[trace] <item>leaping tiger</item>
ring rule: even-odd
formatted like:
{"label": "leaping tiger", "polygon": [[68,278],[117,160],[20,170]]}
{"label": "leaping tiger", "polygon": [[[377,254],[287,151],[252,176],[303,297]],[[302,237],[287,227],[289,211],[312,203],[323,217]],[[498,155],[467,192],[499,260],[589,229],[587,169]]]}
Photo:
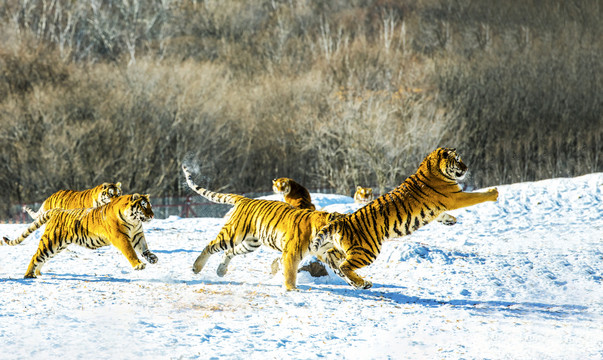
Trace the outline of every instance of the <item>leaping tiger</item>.
{"label": "leaping tiger", "polygon": [[374,262],[381,250],[382,242],[389,238],[407,235],[436,218],[445,211],[466,207],[488,201],[497,201],[498,191],[495,187],[484,192],[463,192],[458,183],[467,172],[467,167],[453,148],[438,148],[427,156],[420,165],[416,173],[407,178],[401,185],[348,216],[334,221],[326,226],[313,238],[311,246],[313,250],[320,248],[331,247],[345,254],[345,259],[337,270],[343,278],[349,280],[349,284],[356,288],[370,288],[372,283],[360,277],[355,271]]}
{"label": "leaping tiger", "polygon": [[81,191],[65,190],[61,190],[54,193],[45,200],[37,212],[26,206],[23,206],[23,211],[28,213],[34,220],[46,211],[56,208],[68,209],[85,208],[94,208],[108,203],[114,197],[122,196],[121,183],[103,183],[91,189]]}
{"label": "leaping tiger", "polygon": [[42,236],[36,253],[31,260],[24,277],[29,278],[34,278],[41,275],[41,269],[45,262],[66,248],[69,244],[76,244],[90,249],[94,249],[112,244],[122,252],[135,270],[145,269],[145,264],[141,262],[137,256],[136,251],[146,258],[150,263],[157,263],[157,257],[149,249],[143,233],[142,223],[150,221],[154,216],[148,196],[135,194],[122,196],[112,199],[109,203],[96,208],[82,209],[51,209],[41,214],[28,228],[21,236],[14,240],[4,237],[4,242],[9,245],[15,245],[19,244],[32,233],[46,223],[46,227]]}

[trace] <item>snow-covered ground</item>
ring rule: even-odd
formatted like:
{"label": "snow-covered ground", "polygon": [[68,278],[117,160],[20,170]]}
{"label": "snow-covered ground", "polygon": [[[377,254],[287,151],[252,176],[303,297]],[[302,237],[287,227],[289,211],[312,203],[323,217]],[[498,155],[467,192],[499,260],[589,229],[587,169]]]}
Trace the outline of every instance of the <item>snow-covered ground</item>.
{"label": "snow-covered ground", "polygon": [[[60,358],[103,359],[147,358],[170,359],[312,359],[316,358],[377,359],[603,359],[603,172],[571,179],[557,179],[499,187],[499,201],[452,212],[459,220],[454,226],[431,223],[408,237],[387,242],[375,264],[358,271],[375,284],[370,290],[353,290],[334,274],[316,279],[302,272],[298,279],[299,292],[285,292],[282,288],[282,275],[270,276],[270,264],[279,254],[267,248],[232,260],[227,276],[221,278],[214,274],[221,256],[213,256],[200,274],[193,274],[190,267],[204,245],[216,235],[225,220],[212,218],[154,220],[145,226],[146,238],[160,261],[142,271],[133,271],[123,256],[112,246],[93,251],[72,246],[45,265],[43,277],[29,281],[22,278],[41,233],[41,229],[19,246],[0,246],[0,359]],[[334,211],[350,211],[355,208],[350,197],[312,194],[315,205]],[[18,236],[26,225],[0,225],[0,235]]]}

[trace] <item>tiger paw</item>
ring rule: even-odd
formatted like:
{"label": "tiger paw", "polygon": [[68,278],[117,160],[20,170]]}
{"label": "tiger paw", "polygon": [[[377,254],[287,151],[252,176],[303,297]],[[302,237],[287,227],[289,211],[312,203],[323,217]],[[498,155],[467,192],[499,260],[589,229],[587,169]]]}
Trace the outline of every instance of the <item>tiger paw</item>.
{"label": "tiger paw", "polygon": [[435,219],[437,220],[437,221],[445,225],[451,226],[457,223],[457,218],[447,213],[443,213]]}
{"label": "tiger paw", "polygon": [[141,270],[145,269],[146,265],[144,263],[140,263],[134,267],[134,270]]}
{"label": "tiger paw", "polygon": [[497,189],[498,188],[492,188],[487,191],[488,195],[490,195],[491,200],[493,201],[497,201],[499,193]]}
{"label": "tiger paw", "polygon": [[157,263],[158,259],[158,257],[154,254],[147,250],[147,251],[144,252],[143,255],[147,260],[149,263],[153,264]]}
{"label": "tiger paw", "polygon": [[359,289],[368,289],[372,287],[372,282],[367,280],[364,280],[363,283],[359,284],[353,283],[355,284],[352,284],[354,288],[358,290]]}
{"label": "tiger paw", "polygon": [[227,273],[228,269],[227,265],[223,263],[221,263],[218,267],[216,272],[219,277],[223,277]]}

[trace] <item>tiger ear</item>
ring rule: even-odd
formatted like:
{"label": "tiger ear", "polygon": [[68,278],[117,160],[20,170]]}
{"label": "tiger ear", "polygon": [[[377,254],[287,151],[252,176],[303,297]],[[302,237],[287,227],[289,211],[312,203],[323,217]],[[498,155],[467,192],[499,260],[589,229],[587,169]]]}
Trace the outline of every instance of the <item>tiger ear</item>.
{"label": "tiger ear", "polygon": [[361,186],[357,186],[357,190],[360,190],[361,188]]}
{"label": "tiger ear", "polygon": [[276,179],[273,179],[272,182],[274,185],[276,183]]}
{"label": "tiger ear", "polygon": [[136,193],[134,194],[133,194],[131,199],[134,200],[136,200],[140,198],[140,195]]}
{"label": "tiger ear", "polygon": [[146,194],[144,195],[148,200],[150,198],[150,194]]}
{"label": "tiger ear", "polygon": [[118,182],[115,184],[118,189],[121,190],[121,182]]}

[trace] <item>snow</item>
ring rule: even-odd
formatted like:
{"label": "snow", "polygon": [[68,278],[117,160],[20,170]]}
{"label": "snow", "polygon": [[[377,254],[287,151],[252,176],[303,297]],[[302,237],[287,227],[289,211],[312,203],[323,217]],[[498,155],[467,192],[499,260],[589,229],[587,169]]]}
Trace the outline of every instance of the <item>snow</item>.
{"label": "snow", "polygon": [[[144,226],[148,244],[160,261],[136,272],[113,246],[92,250],[72,246],[49,261],[38,279],[22,278],[43,229],[38,230],[19,246],[0,246],[0,359],[51,358],[76,358],[239,359],[323,358],[368,359],[603,359],[603,172],[580,177],[499,186],[499,201],[450,212],[459,219],[457,225],[447,226],[433,222],[409,236],[386,242],[376,262],[358,273],[374,282],[373,289],[355,291],[334,274],[316,279],[303,272],[298,278],[299,291],[287,292],[282,289],[282,275],[270,276],[270,265],[279,253],[266,248],[232,260],[228,273],[223,279],[214,274],[221,256],[212,256],[203,271],[195,276],[190,268],[204,245],[216,235],[225,221],[220,218],[206,218],[154,220]],[[358,207],[349,196],[312,194],[314,204],[329,211],[350,212]],[[27,225],[1,224],[0,234],[15,238]]]}

